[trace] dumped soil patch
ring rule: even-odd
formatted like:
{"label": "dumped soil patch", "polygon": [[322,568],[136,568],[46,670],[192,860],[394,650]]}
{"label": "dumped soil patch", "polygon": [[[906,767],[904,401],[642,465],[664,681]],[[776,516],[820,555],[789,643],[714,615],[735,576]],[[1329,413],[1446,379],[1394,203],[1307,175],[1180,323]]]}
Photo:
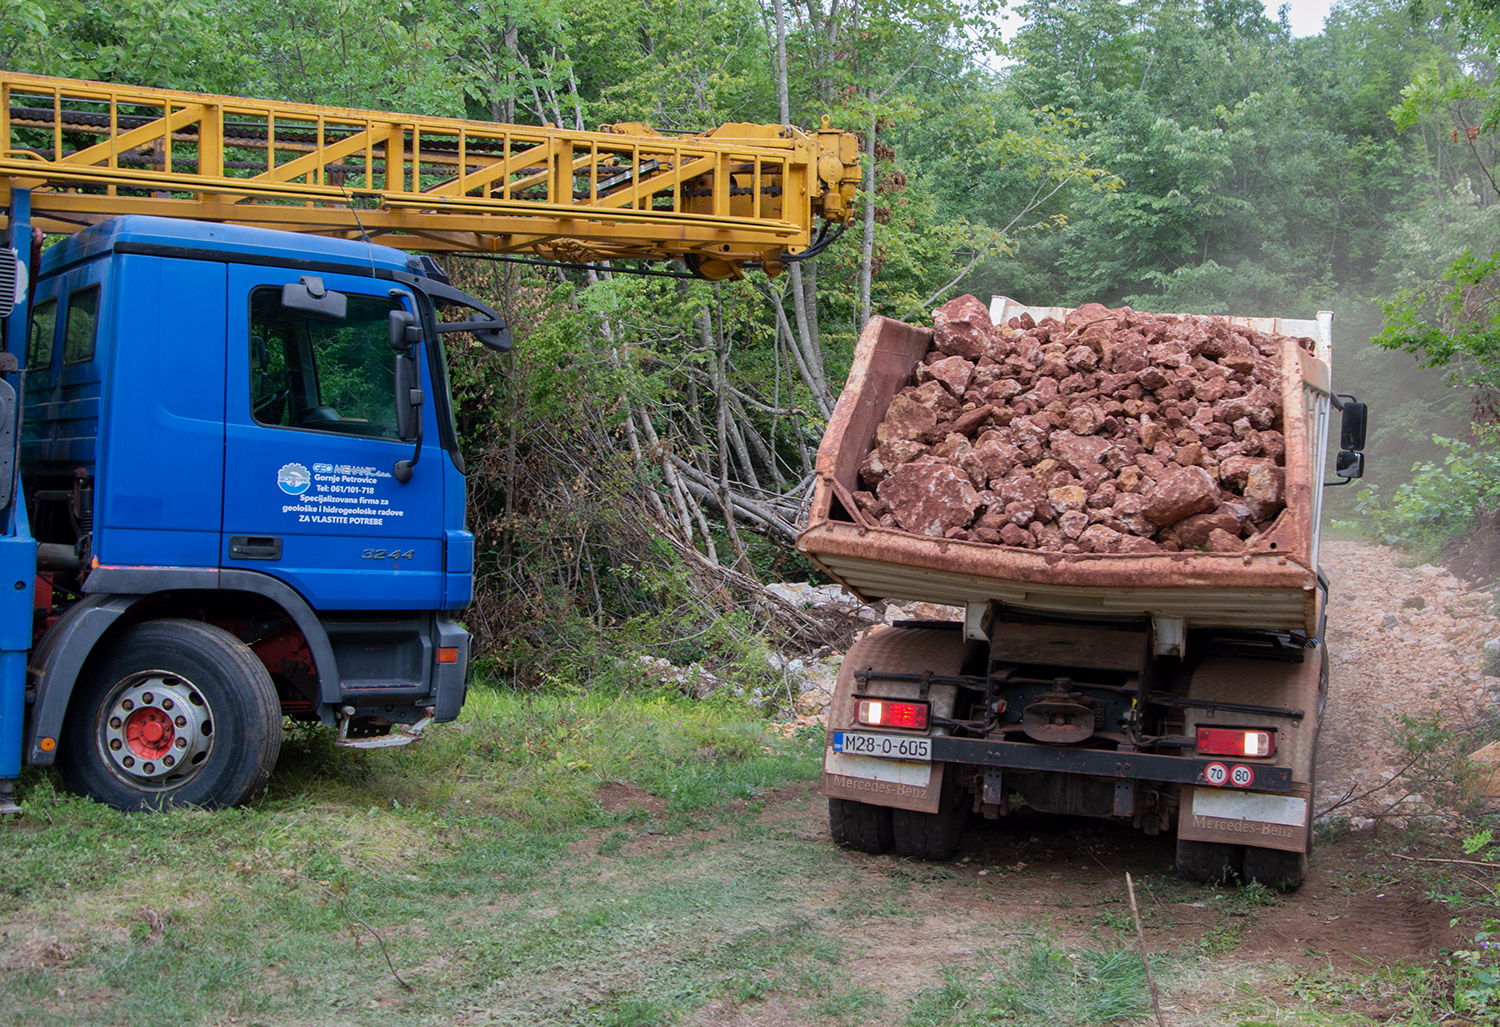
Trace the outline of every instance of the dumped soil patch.
{"label": "dumped soil patch", "polygon": [[666,800],[632,784],[615,782],[609,782],[600,787],[595,794],[596,801],[605,812],[618,813],[640,810],[654,817],[663,815],[666,810]]}
{"label": "dumped soil patch", "polygon": [[1481,509],[1476,515],[1473,529],[1467,538],[1450,544],[1442,555],[1443,563],[1457,577],[1477,585],[1487,585],[1500,579],[1500,509]]}

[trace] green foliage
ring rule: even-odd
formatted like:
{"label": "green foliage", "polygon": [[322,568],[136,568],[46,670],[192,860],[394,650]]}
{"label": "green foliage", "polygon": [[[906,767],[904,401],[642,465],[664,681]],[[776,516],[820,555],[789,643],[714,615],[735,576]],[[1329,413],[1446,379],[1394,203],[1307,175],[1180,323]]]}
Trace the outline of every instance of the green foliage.
{"label": "green foliage", "polygon": [[1417,355],[1425,367],[1446,367],[1461,384],[1480,389],[1500,389],[1500,303],[1496,303],[1496,289],[1500,282],[1500,250],[1483,260],[1466,248],[1442,273],[1439,283],[1442,295],[1434,296],[1410,289],[1384,304],[1385,325],[1375,340],[1378,345]]}
{"label": "green foliage", "polygon": [[213,22],[215,5],[204,0],[44,0],[23,0],[0,9],[0,64],[14,70],[144,85],[181,84],[190,87],[207,87],[207,79],[199,77],[199,58],[216,37],[209,27]]}
{"label": "green foliage", "polygon": [[570,19],[582,43],[576,63],[582,92],[596,98],[591,108],[594,122],[646,121],[663,130],[703,130],[723,120],[776,121],[776,112],[768,89],[770,72],[760,8],[747,0],[688,0],[684,3],[623,5],[592,0],[572,11]]}
{"label": "green foliage", "polygon": [[1500,507],[1500,451],[1497,447],[1497,428],[1480,429],[1475,442],[1434,436],[1433,440],[1443,453],[1441,460],[1421,463],[1413,468],[1409,480],[1390,491],[1389,498],[1376,485],[1365,486],[1356,507],[1361,526],[1384,543],[1412,548],[1432,556],[1447,543],[1468,536],[1479,513]]}
{"label": "green foliage", "polygon": [[[1445,896],[1451,905],[1465,914],[1465,920],[1475,925],[1466,931],[1471,940],[1469,944],[1448,954],[1444,962],[1451,973],[1452,1011],[1472,1022],[1484,1024],[1500,1023],[1500,886],[1488,882],[1476,894],[1454,891]],[[1495,825],[1491,824],[1475,831],[1462,840],[1461,851],[1466,860],[1486,863],[1493,867],[1500,852],[1494,845]]]}

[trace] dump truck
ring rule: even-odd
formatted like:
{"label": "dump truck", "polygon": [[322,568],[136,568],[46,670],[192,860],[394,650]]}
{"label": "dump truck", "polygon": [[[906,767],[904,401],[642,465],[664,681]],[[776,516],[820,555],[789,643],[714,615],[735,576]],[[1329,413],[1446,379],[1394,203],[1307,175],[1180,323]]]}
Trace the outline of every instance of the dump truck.
{"label": "dump truck", "polygon": [[[1334,485],[1362,474],[1365,406],[1331,388],[1332,315],[1324,311],[1312,319],[1228,317],[1223,322],[1276,340],[1266,358],[1279,369],[1279,431],[1285,440],[1283,505],[1250,539],[1212,551],[1203,545],[1085,551],[1076,545],[1047,549],[980,541],[964,530],[926,533],[873,516],[862,476],[892,402],[933,350],[934,330],[876,316],[862,331],[849,376],[817,454],[815,491],[798,548],[831,577],[863,600],[919,601],[958,609],[952,620],[900,622],[856,642],[844,659],[829,712],[822,782],[834,841],[856,850],[942,860],[954,854],[969,815],[999,819],[1019,809],[1113,819],[1152,834],[1175,832],[1177,871],[1199,881],[1242,879],[1290,891],[1302,884],[1311,845],[1317,739],[1327,693],[1328,663],[1324,631],[1329,585],[1318,564],[1319,524],[1331,409],[1344,414]],[[992,325],[1054,324],[1071,332],[1073,309],[1029,307],[999,296],[988,311]]]}

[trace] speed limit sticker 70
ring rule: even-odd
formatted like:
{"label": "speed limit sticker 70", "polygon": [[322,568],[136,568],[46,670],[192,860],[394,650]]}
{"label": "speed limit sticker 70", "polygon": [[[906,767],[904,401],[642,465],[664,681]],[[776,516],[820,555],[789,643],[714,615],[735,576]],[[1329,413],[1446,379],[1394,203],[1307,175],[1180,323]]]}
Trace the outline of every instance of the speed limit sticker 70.
{"label": "speed limit sticker 70", "polygon": [[1230,774],[1229,769],[1223,764],[1216,761],[1205,766],[1202,772],[1207,783],[1214,786],[1222,786],[1228,781]]}

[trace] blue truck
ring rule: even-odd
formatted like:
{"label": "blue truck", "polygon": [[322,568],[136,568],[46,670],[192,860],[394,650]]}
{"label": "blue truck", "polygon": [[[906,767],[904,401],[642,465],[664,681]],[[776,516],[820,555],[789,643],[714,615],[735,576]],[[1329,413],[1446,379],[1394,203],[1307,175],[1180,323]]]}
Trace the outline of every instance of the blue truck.
{"label": "blue truck", "polygon": [[427,723],[453,720],[465,700],[470,636],[456,617],[473,595],[473,537],[465,527],[465,483],[441,337],[462,330],[497,351],[509,348],[508,330],[493,309],[448,284],[432,260],[378,245],[256,228],[145,216],[112,218],[41,251],[26,216],[24,190],[13,191],[5,246],[15,257],[4,322],[5,383],[0,395],[4,535],[0,542],[4,602],[0,622],[0,799],[9,806],[21,765],[58,765],[69,788],[121,809],[239,804],[265,784],[278,755],[284,716],[334,726],[344,744],[381,745],[405,741]]}
{"label": "blue truck", "polygon": [[[0,762],[0,811],[12,810],[20,767],[58,765],[68,787],[123,809],[239,804],[264,784],[276,760],[285,717],[330,726],[343,746],[376,747],[410,742],[426,724],[454,719],[466,696],[470,638],[456,617],[473,596],[474,539],[465,528],[465,481],[442,340],[456,331],[495,351],[510,348],[505,322],[481,301],[454,288],[430,253],[513,255],[553,263],[677,259],[700,279],[733,278],[749,265],[773,275],[829,246],[850,218],[859,177],[857,139],[824,123],[814,134],[781,125],[730,124],[696,135],[663,135],[638,124],[572,129],[500,124],[86,82],[0,70],[0,579]],[[42,234],[66,237],[42,251]]]}

